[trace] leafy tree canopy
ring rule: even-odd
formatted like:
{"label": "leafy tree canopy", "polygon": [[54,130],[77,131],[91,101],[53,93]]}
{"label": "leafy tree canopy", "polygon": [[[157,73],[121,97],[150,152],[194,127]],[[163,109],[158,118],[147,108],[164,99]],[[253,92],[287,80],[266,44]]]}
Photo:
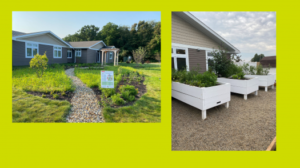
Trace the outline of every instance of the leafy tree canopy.
{"label": "leafy tree canopy", "polygon": [[120,48],[120,56],[127,56],[132,55],[132,52],[140,47],[144,47],[147,52],[145,59],[155,60],[155,55],[160,54],[161,48],[160,49],[161,41],[161,23],[153,21],[140,21],[130,26],[119,26],[115,24],[110,22],[103,26],[101,30],[94,25],[86,25],[82,27],[82,28],[72,35],[69,35],[62,39],[65,41],[71,42],[74,41],[83,41],[104,40],[105,44],[109,46],[113,45],[117,48]]}

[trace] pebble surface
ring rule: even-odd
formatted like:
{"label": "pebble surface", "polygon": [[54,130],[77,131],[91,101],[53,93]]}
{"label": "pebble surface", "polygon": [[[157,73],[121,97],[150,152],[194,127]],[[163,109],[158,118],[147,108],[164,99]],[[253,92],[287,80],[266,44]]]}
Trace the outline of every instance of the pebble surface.
{"label": "pebble surface", "polygon": [[95,94],[93,90],[92,89],[87,87],[80,79],[75,76],[74,75],[74,68],[70,68],[65,71],[65,72],[73,81],[73,83],[76,87],[73,98],[71,100],[72,108],[71,106],[71,111],[68,117],[67,118],[67,122],[74,123],[93,123],[104,122],[104,120],[101,114],[101,109]]}

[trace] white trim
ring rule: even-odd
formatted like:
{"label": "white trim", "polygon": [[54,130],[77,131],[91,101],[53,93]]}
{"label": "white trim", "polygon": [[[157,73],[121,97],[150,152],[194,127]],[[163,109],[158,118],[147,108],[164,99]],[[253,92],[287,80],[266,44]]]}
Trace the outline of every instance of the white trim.
{"label": "white trim", "polygon": [[87,48],[87,49],[99,51],[100,49]]}
{"label": "white trim", "polygon": [[[172,51],[173,49],[171,56],[173,59],[174,57],[174,67],[177,71],[178,70],[177,63],[177,58],[185,58],[186,60],[186,67],[187,69],[185,70],[190,71],[189,64],[189,59],[188,48],[180,47],[176,46],[172,46]],[[176,54],[176,49],[180,49],[185,50],[185,54]]]}
{"label": "white trim", "polygon": [[[72,49],[68,49],[67,52],[67,56],[68,59],[72,59]],[[68,57],[69,55],[69,51],[71,53],[71,57]]]}
{"label": "white trim", "polygon": [[66,48],[69,48],[65,46],[56,45],[47,43],[35,42],[35,41],[21,40],[13,40],[16,41],[23,42],[28,43],[26,42],[32,43],[36,43],[44,45],[54,46],[58,46]]}
{"label": "white trim", "polygon": [[187,12],[182,12],[185,14],[196,22],[211,33],[212,34],[226,44],[231,47],[238,53],[240,53],[240,51],[235,47],[231,44],[218,34],[206,25],[193,15],[191,13]]}
{"label": "white trim", "polygon": [[[58,46],[53,46],[53,58],[56,59],[62,59],[62,51],[62,47]],[[61,55],[59,58],[58,56],[58,54],[56,58],[55,55],[55,50],[56,52],[57,50],[57,55],[59,51],[60,51]],[[61,48],[59,49],[55,49],[55,47]]]}
{"label": "white trim", "polygon": [[100,41],[97,43],[96,43],[89,47],[90,48],[98,44],[103,43],[105,47],[106,45],[102,40]]}
{"label": "white trim", "polygon": [[[33,51],[33,49],[37,49],[37,54],[39,54],[39,44],[35,42],[25,42],[25,58],[34,58]],[[27,48],[31,48],[31,52],[32,56],[27,56]],[[32,47],[27,47],[28,43],[32,44],[36,44],[38,46],[36,47],[30,46]]]}
{"label": "white trim", "polygon": [[[81,57],[82,55],[82,50],[80,49],[75,49],[75,57]],[[80,51],[80,55],[76,56],[76,50]]]}
{"label": "white trim", "polygon": [[219,49],[210,48],[195,46],[188,45],[176,43],[172,43],[172,47],[186,48],[197,49],[210,51],[217,50]]}
{"label": "white trim", "polygon": [[19,38],[29,37],[32,36],[36,36],[49,33],[55,37],[68,46],[72,48],[74,48],[72,46],[60,38],[56,35],[50,31],[44,31],[43,32],[33,33],[31,34],[27,34],[19,36],[12,37],[12,40],[17,40]]}

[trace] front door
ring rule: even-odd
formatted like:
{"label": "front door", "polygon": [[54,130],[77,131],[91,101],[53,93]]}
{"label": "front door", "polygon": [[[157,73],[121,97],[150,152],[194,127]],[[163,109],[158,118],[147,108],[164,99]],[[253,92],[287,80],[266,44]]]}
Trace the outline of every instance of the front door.
{"label": "front door", "polygon": [[100,50],[98,54],[96,57],[96,62],[99,63],[100,63],[101,58],[100,60],[100,52],[101,54]]}

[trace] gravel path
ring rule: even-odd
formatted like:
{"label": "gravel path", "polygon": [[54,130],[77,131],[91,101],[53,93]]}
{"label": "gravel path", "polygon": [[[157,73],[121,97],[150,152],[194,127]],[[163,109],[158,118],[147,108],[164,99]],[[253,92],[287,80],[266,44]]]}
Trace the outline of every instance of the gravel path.
{"label": "gravel path", "polygon": [[96,97],[92,89],[87,87],[80,79],[74,76],[74,68],[70,68],[65,71],[65,72],[73,81],[73,83],[76,87],[75,93],[71,101],[72,106],[71,111],[68,117],[67,118],[67,122],[104,122],[104,120],[101,114],[101,110]]}
{"label": "gravel path", "polygon": [[243,95],[235,94],[231,93],[231,98],[230,105],[228,109],[223,105],[207,110],[207,119],[203,121],[201,118],[201,111],[176,99],[172,99],[172,150],[260,150],[265,151],[276,135],[276,89],[270,89],[266,93],[263,88],[260,88],[258,96],[254,96],[254,94],[250,94],[247,101],[243,100]]}

